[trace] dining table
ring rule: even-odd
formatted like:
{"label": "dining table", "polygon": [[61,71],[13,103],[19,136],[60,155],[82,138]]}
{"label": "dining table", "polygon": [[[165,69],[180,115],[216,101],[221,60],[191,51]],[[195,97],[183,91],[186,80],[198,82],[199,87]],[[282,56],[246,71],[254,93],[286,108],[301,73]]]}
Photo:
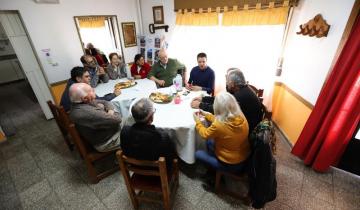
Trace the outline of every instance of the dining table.
{"label": "dining table", "polygon": [[[183,90],[178,92],[174,86],[162,88],[158,88],[153,80],[145,79],[139,79],[135,81],[135,85],[127,88],[121,89],[121,94],[111,101],[114,106],[116,111],[120,113],[123,119],[123,122],[129,121],[131,117],[130,110],[130,106],[133,101],[138,98],[149,98],[150,94],[153,93],[158,92],[170,95],[178,94],[180,97],[180,102],[176,104],[174,98],[168,103],[154,103],[154,107],[156,111],[154,115],[153,125],[158,128],[161,128],[168,132],[172,140],[174,141],[178,155],[183,161],[189,164],[195,163],[195,151],[198,149],[205,149],[205,142],[196,131],[195,126],[195,122],[193,118],[193,113],[199,110],[197,109],[193,109],[190,105],[193,98],[205,95],[206,91],[188,91],[184,88]],[[95,93],[99,96],[104,96],[104,95],[114,91],[114,86],[120,82],[128,81],[127,77],[122,79],[112,80],[108,82],[99,84],[95,89]]]}

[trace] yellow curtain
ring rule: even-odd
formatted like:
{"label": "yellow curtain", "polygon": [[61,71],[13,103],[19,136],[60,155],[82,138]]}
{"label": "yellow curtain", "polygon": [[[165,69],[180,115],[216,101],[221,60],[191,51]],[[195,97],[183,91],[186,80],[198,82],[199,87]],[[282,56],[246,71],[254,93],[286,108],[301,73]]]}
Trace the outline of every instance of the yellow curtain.
{"label": "yellow curtain", "polygon": [[224,12],[223,14],[222,25],[225,26],[230,26],[253,25],[272,25],[285,24],[287,19],[289,7],[281,7],[277,8],[261,9],[246,10],[234,11]]}
{"label": "yellow curtain", "polygon": [[183,14],[182,15],[181,11],[176,14],[176,25],[180,25],[199,26],[214,26],[219,24],[218,15],[218,13],[217,12],[213,13],[207,13],[209,12],[203,13],[186,12]]}
{"label": "yellow curtain", "polygon": [[96,28],[105,27],[105,17],[80,17],[79,19],[78,17],[79,23],[80,28]]}

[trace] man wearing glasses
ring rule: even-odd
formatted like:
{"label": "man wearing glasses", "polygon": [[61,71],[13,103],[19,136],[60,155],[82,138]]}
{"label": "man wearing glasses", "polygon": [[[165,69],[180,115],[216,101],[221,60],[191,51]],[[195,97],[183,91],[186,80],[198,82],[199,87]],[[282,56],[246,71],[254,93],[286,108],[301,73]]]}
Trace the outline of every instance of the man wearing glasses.
{"label": "man wearing glasses", "polygon": [[[69,87],[75,83],[85,83],[89,85],[90,85],[91,79],[91,78],[90,74],[88,70],[82,67],[74,67],[71,71],[71,77],[68,81],[65,89],[62,95],[62,96],[60,104],[62,106],[66,112],[70,110],[71,106],[71,103],[69,95]],[[121,94],[121,89],[115,89],[113,93],[109,93],[105,95],[102,97],[100,97],[96,95],[96,99],[108,101],[110,101],[116,97]]]}
{"label": "man wearing glasses", "polygon": [[103,67],[100,67],[97,63],[93,56],[87,55],[83,55],[80,59],[84,66],[89,72],[90,76],[90,86],[94,88],[96,87],[99,82],[107,83],[109,81],[109,77],[106,73]]}

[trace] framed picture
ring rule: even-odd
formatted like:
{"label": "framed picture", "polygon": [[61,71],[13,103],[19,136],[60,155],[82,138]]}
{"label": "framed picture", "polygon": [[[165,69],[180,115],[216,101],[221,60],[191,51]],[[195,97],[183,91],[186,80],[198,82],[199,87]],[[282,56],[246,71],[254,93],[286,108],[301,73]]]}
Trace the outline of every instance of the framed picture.
{"label": "framed picture", "polygon": [[154,6],[153,9],[153,14],[154,24],[164,24],[164,17],[163,6]]}
{"label": "framed picture", "polygon": [[137,44],[136,31],[135,26],[135,22],[123,22],[122,24],[121,22],[123,35],[124,38],[124,42],[125,48],[130,47],[136,46]]}

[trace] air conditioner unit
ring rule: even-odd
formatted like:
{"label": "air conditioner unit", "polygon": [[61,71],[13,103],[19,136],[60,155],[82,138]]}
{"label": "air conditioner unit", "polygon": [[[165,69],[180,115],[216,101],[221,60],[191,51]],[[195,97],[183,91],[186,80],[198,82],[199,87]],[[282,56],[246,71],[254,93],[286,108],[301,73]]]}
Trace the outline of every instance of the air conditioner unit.
{"label": "air conditioner unit", "polygon": [[60,2],[59,1],[61,0],[33,0],[36,2],[34,3],[43,4],[59,4]]}

